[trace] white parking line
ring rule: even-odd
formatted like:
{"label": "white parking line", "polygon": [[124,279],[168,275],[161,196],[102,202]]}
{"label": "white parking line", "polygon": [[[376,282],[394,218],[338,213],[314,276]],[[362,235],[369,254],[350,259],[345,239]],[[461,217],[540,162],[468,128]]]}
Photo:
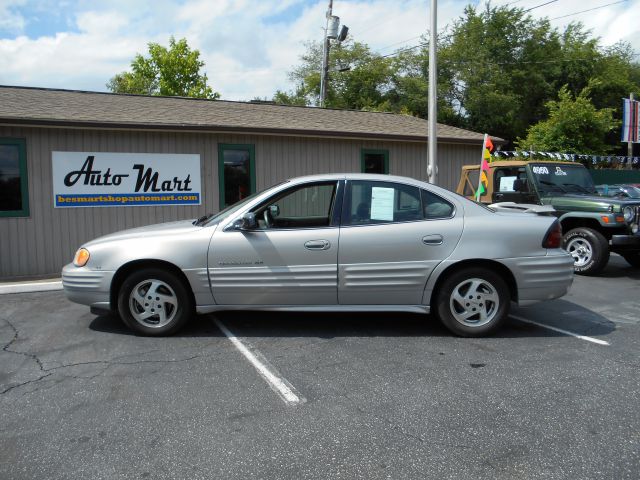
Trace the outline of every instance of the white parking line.
{"label": "white parking line", "polygon": [[518,316],[514,315],[510,315],[510,317],[519,321],[532,324],[544,328],[577,338],[586,341],[594,343],[600,345],[608,346],[611,344],[606,341],[578,334],[572,332],[548,325],[531,320]]}
{"label": "white parking line", "polygon": [[273,366],[269,365],[264,356],[260,361],[256,356],[261,356],[257,350],[251,351],[218,319],[214,317],[214,322],[218,327],[231,341],[234,345],[247,359],[256,369],[260,375],[264,378],[272,389],[288,404],[298,404],[303,403],[307,400],[297,393],[293,387],[281,376]]}

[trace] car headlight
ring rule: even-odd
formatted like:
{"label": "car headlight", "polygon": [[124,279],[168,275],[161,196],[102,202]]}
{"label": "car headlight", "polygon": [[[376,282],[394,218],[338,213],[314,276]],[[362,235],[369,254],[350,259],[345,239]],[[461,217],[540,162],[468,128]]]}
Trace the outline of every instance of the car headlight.
{"label": "car headlight", "polygon": [[623,209],[623,213],[624,219],[627,223],[629,223],[633,220],[634,216],[634,212],[633,208],[629,206],[625,206]]}
{"label": "car headlight", "polygon": [[85,266],[88,261],[90,257],[90,255],[89,251],[85,248],[81,248],[79,249],[78,249],[75,255],[73,260],[73,264],[77,267],[80,267]]}

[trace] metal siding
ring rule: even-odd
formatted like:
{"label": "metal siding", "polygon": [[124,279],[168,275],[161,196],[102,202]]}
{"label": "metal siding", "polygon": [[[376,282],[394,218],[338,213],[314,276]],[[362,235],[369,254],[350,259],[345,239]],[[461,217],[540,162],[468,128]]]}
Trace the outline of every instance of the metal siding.
{"label": "metal siding", "polygon": [[[229,134],[66,129],[0,126],[0,137],[26,138],[30,213],[28,218],[0,217],[0,278],[58,274],[62,266],[70,261],[75,250],[83,243],[93,238],[127,228],[161,222],[195,217],[218,210],[218,143],[255,145],[256,189],[261,190],[288,178],[307,174],[360,172],[360,153],[363,148],[388,150],[390,173],[426,180],[427,144],[402,142]],[[131,207],[114,207],[53,209],[51,151],[93,151],[131,153],[195,153],[201,155],[202,206]],[[439,146],[439,185],[455,190],[461,165],[474,163],[481,147],[445,144]]]}

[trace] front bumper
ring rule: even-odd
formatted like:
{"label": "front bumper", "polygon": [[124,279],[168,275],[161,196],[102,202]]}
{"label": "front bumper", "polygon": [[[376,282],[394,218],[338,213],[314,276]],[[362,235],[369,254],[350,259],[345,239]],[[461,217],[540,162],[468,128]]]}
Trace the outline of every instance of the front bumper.
{"label": "front bumper", "polygon": [[610,242],[611,250],[615,252],[640,252],[640,234],[636,234],[634,235],[612,235]]}
{"label": "front bumper", "polygon": [[69,300],[79,304],[88,305],[94,308],[105,311],[111,309],[110,302],[110,288],[115,271],[105,271],[91,270],[84,267],[77,267],[71,263],[62,268],[62,283],[65,294]]}

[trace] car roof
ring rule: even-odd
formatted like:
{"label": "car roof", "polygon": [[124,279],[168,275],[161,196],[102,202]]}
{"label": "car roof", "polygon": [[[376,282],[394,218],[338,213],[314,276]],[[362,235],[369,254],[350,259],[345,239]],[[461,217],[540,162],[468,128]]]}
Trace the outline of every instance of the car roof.
{"label": "car roof", "polygon": [[297,177],[289,179],[289,182],[298,183],[314,181],[341,180],[360,180],[387,181],[412,184],[418,186],[430,185],[428,183],[414,178],[408,177],[384,174],[349,173],[332,173],[330,174],[320,174]]}
{"label": "car roof", "polygon": [[393,182],[410,185],[420,188],[426,188],[437,194],[444,196],[450,200],[452,200],[451,196],[456,196],[455,192],[431,183],[413,178],[409,177],[383,174],[347,173],[333,173],[329,174],[321,174],[297,177],[289,179],[284,185],[293,185],[316,181],[349,180],[364,180],[384,182]]}

